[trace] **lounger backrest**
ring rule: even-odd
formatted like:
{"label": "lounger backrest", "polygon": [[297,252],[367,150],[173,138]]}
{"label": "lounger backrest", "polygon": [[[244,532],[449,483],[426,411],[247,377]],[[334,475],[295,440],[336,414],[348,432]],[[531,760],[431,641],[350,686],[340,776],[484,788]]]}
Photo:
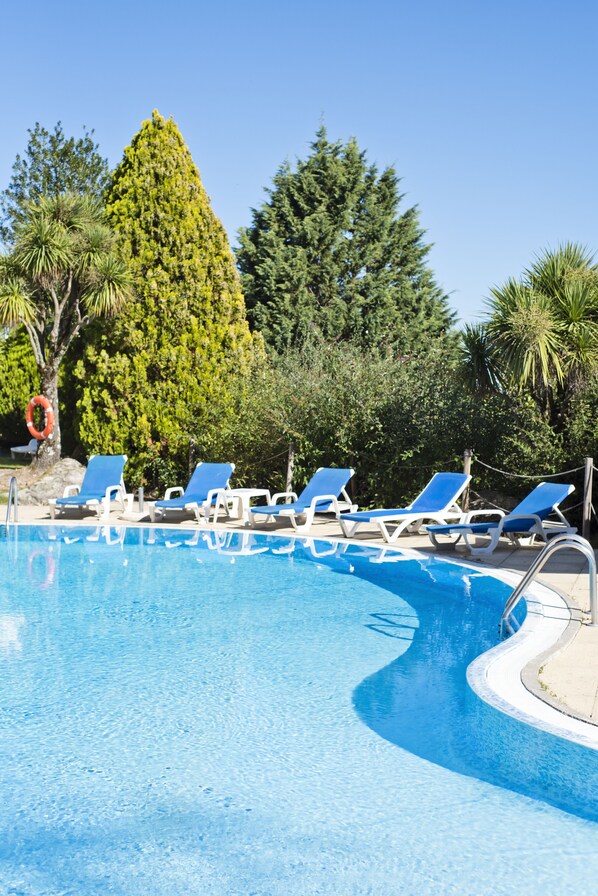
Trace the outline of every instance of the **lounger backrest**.
{"label": "lounger backrest", "polygon": [[455,503],[464,490],[472,476],[461,473],[450,473],[442,472],[434,475],[428,484],[410,506],[409,510],[415,512],[433,512],[438,513],[448,508]]}
{"label": "lounger backrest", "polygon": [[333,495],[338,497],[349,481],[352,476],[354,471],[349,468],[345,469],[341,468],[319,468],[298,497],[298,503],[308,507],[313,499],[321,495]]}
{"label": "lounger backrest", "polygon": [[216,489],[225,489],[234,471],[235,465],[230,463],[216,463],[202,462],[197,465],[194,471],[185,491],[185,496],[191,496],[202,500],[206,499],[209,491]]}
{"label": "lounger backrest", "polygon": [[121,484],[124,469],[127,459],[126,455],[95,455],[90,457],[80,490],[81,494],[104,494],[108,487]]}
{"label": "lounger backrest", "polygon": [[574,486],[569,484],[546,482],[542,482],[524,499],[514,509],[511,513],[520,515],[522,514],[531,513],[543,519],[549,516],[552,511],[570,494],[574,491]]}

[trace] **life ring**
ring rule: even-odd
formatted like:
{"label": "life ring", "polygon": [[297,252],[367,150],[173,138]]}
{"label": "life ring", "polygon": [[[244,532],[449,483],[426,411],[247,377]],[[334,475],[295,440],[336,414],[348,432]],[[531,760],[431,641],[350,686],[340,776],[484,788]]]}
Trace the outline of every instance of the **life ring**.
{"label": "life ring", "polygon": [[[32,398],[27,406],[26,417],[26,422],[30,435],[39,440],[47,439],[51,435],[54,425],[54,413],[50,401],[44,395],[39,395]],[[44,429],[40,432],[35,428],[33,420],[33,414],[35,406],[39,406],[43,408],[45,413]]]}

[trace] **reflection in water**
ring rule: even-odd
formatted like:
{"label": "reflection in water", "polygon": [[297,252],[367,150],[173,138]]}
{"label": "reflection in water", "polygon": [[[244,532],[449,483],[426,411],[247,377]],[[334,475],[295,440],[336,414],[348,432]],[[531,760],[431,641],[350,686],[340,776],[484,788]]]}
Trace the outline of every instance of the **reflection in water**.
{"label": "reflection in water", "polygon": [[[354,708],[364,723],[381,737],[435,764],[546,800],[593,818],[598,816],[593,793],[598,793],[598,755],[507,718],[478,699],[466,685],[466,668],[474,658],[495,644],[501,598],[510,590],[484,575],[454,563],[382,546],[376,547],[307,537],[283,539],[251,532],[211,529],[136,529],[73,526],[39,530],[26,542],[29,577],[32,587],[69,595],[73,587],[98,593],[98,583],[114,580],[122,591],[122,567],[127,561],[126,550],[119,563],[115,563],[115,552],[134,545],[176,550],[177,564],[181,570],[190,563],[206,563],[214,553],[236,557],[258,554],[257,564],[268,554],[279,563],[276,579],[283,587],[290,563],[313,563],[345,576],[349,574],[371,582],[393,599],[385,605],[372,606],[363,624],[375,638],[393,639],[397,647],[395,660],[362,681],[354,690]],[[24,617],[8,612],[0,618],[0,646],[4,650],[21,650]],[[75,580],[60,582],[60,553],[75,545],[79,548],[79,563]],[[130,615],[148,611],[148,600],[131,597]],[[580,795],[581,782],[570,756],[588,770]],[[148,579],[141,593],[154,594],[159,583]],[[140,565],[136,573],[140,580],[153,574]],[[89,564],[100,566],[103,578],[99,580]]]}
{"label": "reflection in water", "polygon": [[3,653],[8,653],[12,651],[21,652],[23,645],[21,639],[21,630],[25,624],[25,617],[22,615],[16,615],[4,614],[0,616],[0,655]]}
{"label": "reflection in water", "polygon": [[56,572],[54,557],[48,550],[34,549],[29,553],[27,571],[29,581],[33,588],[40,590],[47,590],[53,585]]}

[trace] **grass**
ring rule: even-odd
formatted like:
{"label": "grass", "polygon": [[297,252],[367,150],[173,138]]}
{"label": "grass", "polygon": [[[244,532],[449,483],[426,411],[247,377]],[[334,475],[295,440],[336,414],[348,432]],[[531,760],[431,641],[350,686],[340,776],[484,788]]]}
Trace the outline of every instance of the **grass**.
{"label": "grass", "polygon": [[29,466],[31,462],[29,458],[14,458],[2,456],[0,459],[0,469],[18,469]]}

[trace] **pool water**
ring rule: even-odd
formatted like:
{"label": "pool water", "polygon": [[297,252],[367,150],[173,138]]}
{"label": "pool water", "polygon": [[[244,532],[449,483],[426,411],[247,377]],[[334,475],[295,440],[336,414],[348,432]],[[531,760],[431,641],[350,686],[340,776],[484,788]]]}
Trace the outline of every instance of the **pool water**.
{"label": "pool water", "polygon": [[496,643],[499,612],[510,588],[453,562],[331,542],[199,530],[20,527],[0,542],[3,579],[0,588],[0,889],[1,896],[317,896],[395,896],[399,894],[595,894],[598,875],[598,753],[516,722],[483,703],[466,687],[465,670],[472,659]]}

